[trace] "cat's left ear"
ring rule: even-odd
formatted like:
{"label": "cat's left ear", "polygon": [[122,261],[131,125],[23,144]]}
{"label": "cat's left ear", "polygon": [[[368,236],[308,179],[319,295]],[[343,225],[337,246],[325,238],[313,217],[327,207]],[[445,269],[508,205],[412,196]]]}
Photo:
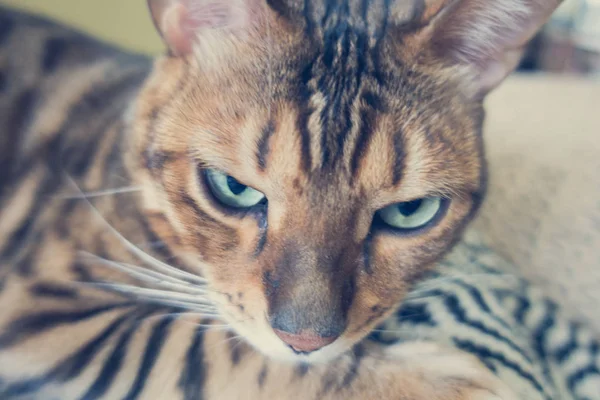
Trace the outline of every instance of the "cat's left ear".
{"label": "cat's left ear", "polygon": [[258,0],[147,0],[150,11],[156,27],[168,47],[171,54],[177,56],[186,56],[192,52],[195,42],[202,40],[203,32],[219,30],[233,32],[242,32],[251,26],[260,8]]}
{"label": "cat's left ear", "polygon": [[469,85],[474,96],[483,96],[502,82],[517,66],[524,52],[526,45],[541,28],[560,4],[562,0],[462,0],[449,2],[436,18],[430,38],[435,54],[456,65],[464,66],[466,74],[470,81]]}

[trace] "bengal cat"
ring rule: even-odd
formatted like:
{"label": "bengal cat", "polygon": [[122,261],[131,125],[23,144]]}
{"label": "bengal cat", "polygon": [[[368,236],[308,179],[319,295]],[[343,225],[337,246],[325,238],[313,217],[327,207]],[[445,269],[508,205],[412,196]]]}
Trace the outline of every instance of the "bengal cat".
{"label": "bengal cat", "polygon": [[515,68],[522,48],[557,7],[559,0],[413,0],[148,0],[152,16],[169,52],[155,61],[122,52],[47,21],[0,7],[0,399],[369,399],[420,400],[547,399],[600,399],[599,342],[580,323],[571,323],[524,282],[498,272],[502,262],[472,234],[462,234],[483,199],[486,178],[482,141],[483,99]]}

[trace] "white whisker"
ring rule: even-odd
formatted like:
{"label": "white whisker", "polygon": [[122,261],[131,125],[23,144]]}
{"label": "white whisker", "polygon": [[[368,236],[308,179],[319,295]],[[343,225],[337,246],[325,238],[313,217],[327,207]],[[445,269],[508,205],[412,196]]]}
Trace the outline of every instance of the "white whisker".
{"label": "white whisker", "polygon": [[198,285],[193,285],[187,282],[147,269],[130,264],[111,261],[87,252],[81,252],[79,253],[92,261],[98,262],[101,265],[124,273],[145,283],[171,290],[191,294],[203,295],[207,294],[209,290]]}
{"label": "white whisker", "polygon": [[[181,312],[177,312],[163,313],[146,317],[143,319],[149,319],[163,317],[177,317],[178,319],[183,318],[195,319],[204,320],[208,319],[212,321],[219,321],[212,316],[208,316],[204,313],[200,312],[187,312],[183,311]],[[222,327],[231,325],[227,324],[212,324],[209,323],[205,324],[201,324],[201,325]]]}
{"label": "white whisker", "polygon": [[79,282],[79,284],[87,285],[87,286],[110,290],[129,295],[151,300],[182,301],[191,304],[195,304],[201,307],[210,307],[214,309],[212,303],[205,298],[176,292],[154,289],[143,288],[130,285],[110,283],[98,282]]}
{"label": "white whisker", "polygon": [[75,181],[68,174],[67,177],[72,184],[79,192],[90,207],[95,216],[100,219],[114,236],[118,239],[135,255],[141,260],[149,264],[157,271],[187,280],[194,283],[202,284],[206,282],[206,280],[190,273],[175,268],[159,260],[143,251],[128,240],[114,228],[112,226],[101,214],[96,207],[92,204],[81,190]]}
{"label": "white whisker", "polygon": [[196,327],[205,328],[206,330],[222,332],[229,332],[233,330],[232,326],[226,325],[220,326],[216,325],[204,324],[199,324],[189,320],[183,319],[177,319],[178,322],[182,323]]}
{"label": "white whisker", "polygon": [[243,338],[241,335],[237,335],[235,336],[229,337],[219,342],[208,348],[207,349],[207,350],[211,350],[218,346],[224,345],[225,344],[231,341],[236,340],[239,342],[234,345],[236,346],[240,344],[240,342],[243,342]]}
{"label": "white whisker", "polygon": [[120,194],[132,193],[141,191],[141,187],[123,187],[125,188],[109,189],[89,192],[74,194],[66,194],[54,196],[57,198],[60,199],[81,199],[101,197],[106,196]]}

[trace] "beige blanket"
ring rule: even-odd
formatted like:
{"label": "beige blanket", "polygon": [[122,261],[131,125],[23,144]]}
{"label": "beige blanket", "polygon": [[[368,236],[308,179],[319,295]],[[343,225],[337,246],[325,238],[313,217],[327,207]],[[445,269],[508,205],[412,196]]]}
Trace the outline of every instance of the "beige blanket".
{"label": "beige blanket", "polygon": [[588,319],[600,333],[600,82],[572,78],[537,76],[519,76],[509,80],[489,98],[487,127],[485,132],[490,166],[490,188],[487,199],[476,225],[495,248],[512,261],[517,272],[540,284],[545,290],[578,317]]}

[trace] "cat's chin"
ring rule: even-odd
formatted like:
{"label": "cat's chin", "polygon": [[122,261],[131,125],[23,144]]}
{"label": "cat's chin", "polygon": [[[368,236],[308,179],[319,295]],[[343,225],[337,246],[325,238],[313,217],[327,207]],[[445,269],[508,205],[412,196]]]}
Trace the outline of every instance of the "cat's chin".
{"label": "cat's chin", "polygon": [[253,347],[267,357],[284,363],[301,364],[321,364],[329,362],[347,354],[350,351],[351,347],[340,342],[332,344],[320,350],[308,354],[302,353],[296,353],[287,346],[282,349],[276,348],[278,349],[270,348],[266,349],[255,346]]}

